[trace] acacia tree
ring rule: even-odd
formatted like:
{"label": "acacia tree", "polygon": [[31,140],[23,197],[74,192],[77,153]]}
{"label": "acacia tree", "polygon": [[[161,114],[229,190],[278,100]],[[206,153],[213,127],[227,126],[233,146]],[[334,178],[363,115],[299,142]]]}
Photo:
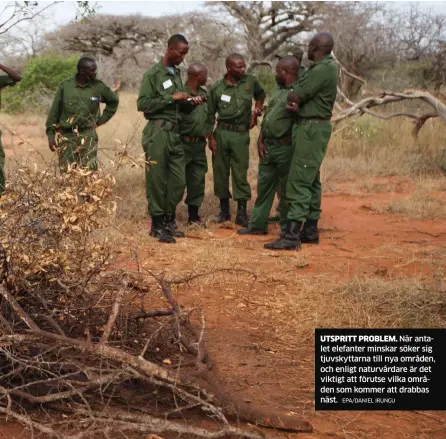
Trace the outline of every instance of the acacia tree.
{"label": "acacia tree", "polygon": [[[10,2],[6,2],[0,10],[0,36],[7,33],[22,23],[32,21],[41,16],[50,8],[62,2],[58,1],[47,2],[43,4],[37,1],[25,1],[21,2],[14,1]],[[76,15],[75,19],[86,18],[94,16],[98,7],[95,2],[83,1],[75,1],[76,11]]]}
{"label": "acacia tree", "polygon": [[395,24],[392,28],[392,39],[395,45],[395,49],[400,59],[407,61],[423,62],[427,64],[425,75],[433,79],[436,93],[439,93],[441,87],[444,83],[444,79],[446,71],[446,20],[444,15],[421,10],[418,4],[411,4],[408,11],[400,14],[395,14],[396,17]]}
{"label": "acacia tree", "polygon": [[365,77],[368,71],[384,64],[395,61],[396,55],[389,40],[391,36],[387,30],[392,24],[392,16],[389,9],[381,3],[363,2],[338,2],[334,8],[325,17],[318,30],[327,30],[331,32],[335,41],[335,55],[340,62],[351,75],[341,73],[341,86],[348,97],[355,98],[364,83],[359,77]]}
{"label": "acacia tree", "polygon": [[305,32],[312,32],[319,23],[330,6],[326,2],[280,1],[269,2],[261,1],[256,2],[240,1],[234,2],[221,1],[213,3],[208,2],[209,7],[217,4],[220,10],[229,13],[243,29],[249,53],[254,60],[264,60],[271,59],[283,44]]}
{"label": "acacia tree", "polygon": [[211,82],[215,82],[223,73],[225,69],[224,61],[230,52],[245,50],[244,35],[234,23],[222,21],[208,16],[208,14],[195,12],[178,17],[174,20],[168,20],[175,22],[178,30],[186,35],[190,45],[190,50],[185,62],[186,64],[192,61],[200,61],[205,63],[208,69],[209,77]]}

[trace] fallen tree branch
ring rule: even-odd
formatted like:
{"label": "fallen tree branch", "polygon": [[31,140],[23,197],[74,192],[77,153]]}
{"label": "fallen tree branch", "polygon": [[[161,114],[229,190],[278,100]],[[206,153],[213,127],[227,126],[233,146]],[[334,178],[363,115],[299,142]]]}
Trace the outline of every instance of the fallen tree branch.
{"label": "fallen tree branch", "polygon": [[[446,124],[446,105],[429,93],[421,90],[409,90],[403,93],[387,92],[377,97],[369,97],[355,103],[345,98],[345,100],[350,106],[336,114],[332,119],[333,124],[339,122],[347,118],[364,114],[369,114],[372,116],[385,120],[397,117],[407,117],[415,120],[415,125],[413,134],[416,138],[424,123],[431,118],[439,117]],[[427,113],[420,115],[408,112],[399,112],[387,114],[378,113],[369,109],[392,103],[401,102],[407,100],[413,100],[418,99],[428,104],[433,108],[432,112]]]}

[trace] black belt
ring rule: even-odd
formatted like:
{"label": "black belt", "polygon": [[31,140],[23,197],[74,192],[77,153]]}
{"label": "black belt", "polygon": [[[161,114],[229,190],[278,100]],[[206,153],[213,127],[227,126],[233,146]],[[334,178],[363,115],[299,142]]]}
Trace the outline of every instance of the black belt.
{"label": "black belt", "polygon": [[154,120],[151,120],[160,127],[168,131],[178,132],[179,130],[179,124],[164,120],[165,119],[158,119]]}
{"label": "black belt", "polygon": [[249,127],[247,126],[239,125],[235,125],[222,122],[219,121],[217,125],[217,127],[221,128],[228,131],[239,132],[249,132]]}
{"label": "black belt", "polygon": [[203,136],[196,137],[184,136],[180,136],[180,140],[185,143],[201,143],[206,142],[206,138]]}
{"label": "black belt", "polygon": [[290,135],[279,138],[264,138],[264,142],[271,143],[278,143],[282,145],[288,145],[292,144],[292,139],[291,135]]}
{"label": "black belt", "polygon": [[309,117],[308,118],[302,117],[298,117],[298,119],[297,119],[299,124],[306,123],[316,123],[314,124],[321,123],[327,123],[331,122],[331,118],[327,118]]}

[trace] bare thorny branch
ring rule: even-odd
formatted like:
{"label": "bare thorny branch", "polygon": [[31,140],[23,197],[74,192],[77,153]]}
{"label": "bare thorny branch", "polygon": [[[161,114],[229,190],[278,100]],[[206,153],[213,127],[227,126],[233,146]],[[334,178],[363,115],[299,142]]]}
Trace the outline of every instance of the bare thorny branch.
{"label": "bare thorny branch", "polygon": [[[236,267],[220,268],[203,273],[192,273],[168,280],[165,274],[156,274],[149,270],[135,272],[109,269],[110,249],[105,243],[99,244],[95,234],[106,222],[105,218],[113,212],[109,209],[110,182],[100,173],[94,174],[82,169],[70,169],[67,175],[57,176],[41,171],[22,168],[23,179],[13,181],[3,202],[0,227],[0,271],[3,282],[0,286],[0,326],[5,329],[0,337],[0,412],[21,423],[28,428],[49,437],[82,438],[86,431],[107,437],[111,431],[130,432],[186,432],[183,425],[159,418],[162,413],[179,414],[198,408],[222,427],[212,431],[188,425],[186,431],[200,437],[222,437],[235,434],[252,438],[260,438],[261,434],[232,428],[228,419],[242,419],[269,427],[286,428],[297,431],[310,431],[312,426],[302,421],[270,410],[264,411],[233,400],[216,378],[214,365],[206,348],[206,326],[204,315],[200,314],[196,326],[190,319],[197,310],[182,308],[176,300],[172,288],[184,285],[192,286],[195,279],[220,273],[239,274],[257,279],[255,273]],[[145,410],[130,410],[121,403],[137,396],[128,396],[126,389],[132,383],[138,383],[138,388],[143,389]],[[166,309],[156,306],[155,311],[145,312],[144,305],[153,306],[153,279],[169,302]],[[36,406],[44,410],[69,412],[69,417],[62,423],[55,422],[51,415],[46,422],[32,409]],[[177,360],[169,365],[162,362],[166,358]],[[80,423],[86,427],[80,434],[76,427]],[[123,408],[129,410],[129,418],[123,418]],[[189,373],[185,372],[186,366],[195,368]]]}

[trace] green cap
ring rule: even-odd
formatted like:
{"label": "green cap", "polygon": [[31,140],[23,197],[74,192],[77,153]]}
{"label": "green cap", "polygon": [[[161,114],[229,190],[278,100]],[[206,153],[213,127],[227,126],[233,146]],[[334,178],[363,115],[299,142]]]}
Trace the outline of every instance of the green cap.
{"label": "green cap", "polygon": [[288,56],[293,56],[299,61],[301,61],[303,57],[304,53],[304,51],[298,46],[292,46],[283,49],[275,55],[278,59]]}

